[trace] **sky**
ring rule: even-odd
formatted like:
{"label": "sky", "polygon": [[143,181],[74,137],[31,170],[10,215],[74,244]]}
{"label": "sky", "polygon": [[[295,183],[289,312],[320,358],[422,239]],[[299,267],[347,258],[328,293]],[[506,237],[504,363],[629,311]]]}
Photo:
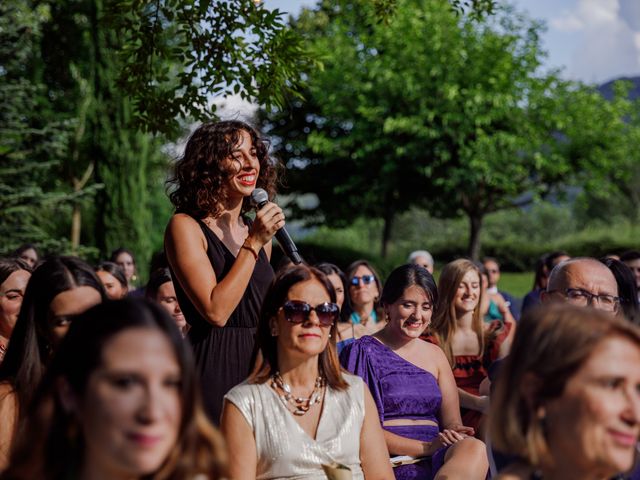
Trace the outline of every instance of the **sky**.
{"label": "sky", "polygon": [[[548,53],[546,68],[561,68],[564,78],[598,84],[624,76],[640,76],[640,0],[509,0],[518,11],[527,13],[531,18],[544,21],[548,29],[543,35],[543,47]],[[313,0],[263,0],[264,6],[296,15],[303,6],[311,7],[317,3]]]}

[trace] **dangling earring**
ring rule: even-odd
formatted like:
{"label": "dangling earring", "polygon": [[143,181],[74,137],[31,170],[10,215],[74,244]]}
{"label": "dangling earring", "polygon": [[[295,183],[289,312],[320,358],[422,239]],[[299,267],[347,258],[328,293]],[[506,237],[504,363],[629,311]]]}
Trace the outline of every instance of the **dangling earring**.
{"label": "dangling earring", "polygon": [[272,328],[271,331],[271,336],[274,337],[278,336],[278,333],[276,329],[274,328]]}

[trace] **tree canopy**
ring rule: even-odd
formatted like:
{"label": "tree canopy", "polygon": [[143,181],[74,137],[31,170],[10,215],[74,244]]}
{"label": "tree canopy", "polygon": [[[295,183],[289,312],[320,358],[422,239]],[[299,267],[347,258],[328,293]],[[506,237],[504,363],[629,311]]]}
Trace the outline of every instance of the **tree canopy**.
{"label": "tree canopy", "polygon": [[384,25],[375,22],[371,5],[365,1],[324,0],[318,8],[306,10],[292,26],[309,42],[311,52],[322,59],[323,68],[306,72],[308,87],[304,101],[293,99],[286,110],[266,113],[267,129],[280,140],[275,145],[288,166],[290,191],[316,193],[320,202],[315,208],[299,211],[313,222],[341,226],[363,216],[385,219],[382,237],[383,256],[396,215],[415,205],[441,217],[468,216],[471,229],[469,255],[479,256],[479,233],[485,214],[511,206],[523,192],[541,193],[583,171],[602,172],[611,163],[592,155],[570,155],[574,128],[589,128],[584,108],[598,109],[591,91],[540,70],[544,56],[539,37],[542,26],[506,8],[480,20],[455,15],[446,1],[408,0],[397,3],[392,18]]}

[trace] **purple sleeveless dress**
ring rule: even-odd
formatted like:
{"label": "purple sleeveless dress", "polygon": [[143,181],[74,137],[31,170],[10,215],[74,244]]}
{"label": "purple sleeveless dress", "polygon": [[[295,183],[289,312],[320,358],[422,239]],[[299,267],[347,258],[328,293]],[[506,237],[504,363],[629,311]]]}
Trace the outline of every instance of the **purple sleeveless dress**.
{"label": "purple sleeveless dress", "polygon": [[[381,424],[386,420],[399,419],[431,420],[439,424],[439,415],[442,398],[437,379],[430,373],[405,360],[379,341],[370,336],[365,336],[345,346],[340,355],[340,360],[343,367],[362,378],[369,387],[377,407]],[[443,463],[447,447],[443,447],[428,459],[419,463],[393,468],[397,480],[423,479],[432,479]],[[408,426],[382,426],[385,430],[404,437],[429,442],[438,437],[439,427],[432,425],[410,425]]]}

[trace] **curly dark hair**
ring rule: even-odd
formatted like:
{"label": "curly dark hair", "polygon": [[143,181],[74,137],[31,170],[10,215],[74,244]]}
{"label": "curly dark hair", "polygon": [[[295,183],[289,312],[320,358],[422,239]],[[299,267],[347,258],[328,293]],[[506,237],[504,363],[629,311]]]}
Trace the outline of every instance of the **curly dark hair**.
{"label": "curly dark hair", "polygon": [[[269,198],[274,198],[278,166],[276,162],[271,160],[268,153],[269,145],[265,139],[261,138],[257,130],[244,122],[235,120],[205,123],[198,127],[188,140],[183,157],[176,162],[173,177],[168,180],[167,184],[176,188],[168,194],[177,212],[186,213],[199,219],[210,215],[217,217],[221,212],[221,206],[225,199],[223,186],[232,173],[223,167],[223,160],[231,156],[234,148],[238,143],[242,130],[250,135],[260,166],[260,170],[256,186],[267,191]],[[243,200],[242,214],[250,209],[250,201],[248,197]]]}

